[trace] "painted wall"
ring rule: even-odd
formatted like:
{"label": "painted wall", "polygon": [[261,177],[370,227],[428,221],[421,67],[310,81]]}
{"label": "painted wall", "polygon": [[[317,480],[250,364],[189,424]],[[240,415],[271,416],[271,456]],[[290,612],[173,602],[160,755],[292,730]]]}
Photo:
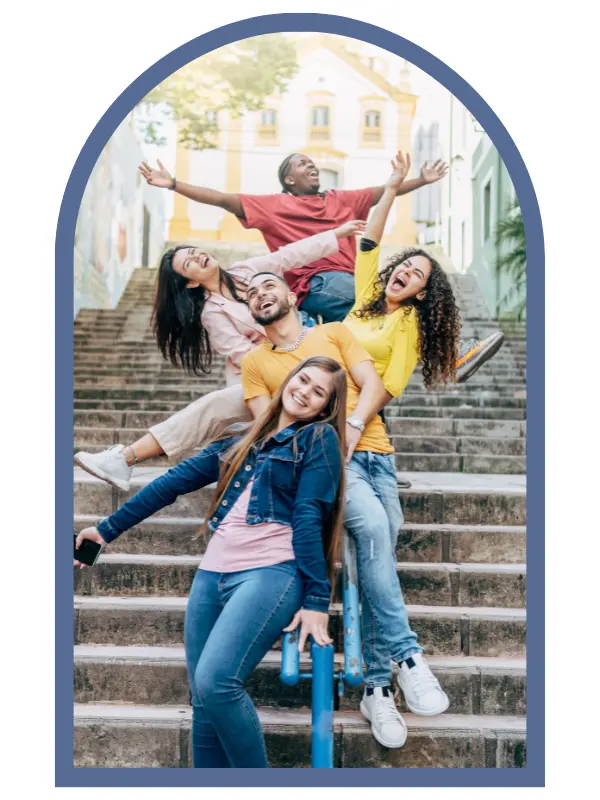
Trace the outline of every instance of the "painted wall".
{"label": "painted wall", "polygon": [[82,308],[115,308],[134,267],[157,264],[164,245],[165,215],[163,193],[154,190],[141,180],[137,167],[144,156],[130,114],[117,129],[103,150],[93,170],[84,193],[76,225],[74,259],[75,314]]}
{"label": "painted wall", "polygon": [[[473,210],[472,260],[468,271],[474,274],[481,289],[490,312],[496,315],[499,302],[503,298],[510,286],[510,281],[504,276],[498,276],[496,272],[496,262],[500,253],[495,241],[495,229],[498,219],[505,217],[515,197],[515,191],[508,172],[498,152],[487,135],[483,134],[474,152],[472,160]],[[510,310],[502,305],[500,312],[505,313]]]}

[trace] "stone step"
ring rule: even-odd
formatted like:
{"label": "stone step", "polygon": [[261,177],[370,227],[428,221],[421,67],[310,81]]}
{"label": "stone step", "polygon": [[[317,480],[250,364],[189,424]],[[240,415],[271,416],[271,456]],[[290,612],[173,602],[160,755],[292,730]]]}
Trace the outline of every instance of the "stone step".
{"label": "stone step", "polygon": [[[145,402],[101,401],[98,405],[93,401],[75,401],[74,418],[76,426],[89,427],[141,428],[145,431],[150,427],[162,421],[171,414],[185,407],[185,403],[160,402],[154,403]],[[510,424],[524,424],[525,411],[517,409],[480,408],[462,409],[396,407],[386,410],[386,425],[392,426],[399,420],[401,425],[426,424],[430,420],[441,420],[445,423],[456,423],[456,432],[462,432],[460,425],[464,419],[470,423],[497,424],[506,421]],[[480,433],[474,425],[470,430],[465,428],[464,433]],[[396,429],[389,427],[392,432]]]}
{"label": "stone step", "polygon": [[[399,449],[400,445],[396,444],[396,468],[400,471],[456,472],[460,473],[511,474],[523,474],[526,469],[526,460],[524,456],[499,455],[482,453],[478,454],[466,454],[410,452]],[[74,444],[74,454],[80,451],[91,452],[100,452],[111,444],[123,442],[104,441],[97,443],[93,440],[98,437],[92,439],[76,440]],[[147,466],[172,466],[180,462],[180,458],[170,458],[162,455],[148,459],[143,463]],[[194,449],[189,455],[200,450]]]}
{"label": "stone step", "polygon": [[[397,453],[450,454],[477,455],[511,455],[516,456],[525,454],[525,438],[519,438],[486,436],[474,437],[455,435],[409,435],[391,434],[390,440]],[[127,429],[95,427],[87,428],[74,426],[74,441],[83,445],[102,445],[106,447],[116,443],[134,441],[144,435],[144,429]]]}
{"label": "stone step", "polygon": [[[526,614],[523,608],[479,608],[407,605],[407,609],[412,628],[417,634],[426,655],[453,656],[457,655],[499,657],[524,655],[526,644]],[[75,644],[146,645],[157,646],[181,646],[183,642],[183,624],[187,597],[129,597],[79,596],[75,598]],[[343,622],[341,605],[334,603],[330,609],[329,631],[337,653],[343,650]]]}
{"label": "stone step", "polygon": [[[147,386],[131,385],[126,388],[112,387],[98,387],[74,386],[74,400],[90,400],[96,403],[103,400],[119,400],[132,401],[141,400],[154,402],[161,401],[173,401],[187,404],[210,393],[219,387],[204,383],[202,384],[192,384],[186,387],[160,384]],[[399,400],[392,400],[387,408],[398,406],[425,407],[464,407],[468,408],[481,407],[526,408],[526,398],[519,396],[515,397],[513,391],[489,390],[484,392],[448,393],[428,394],[421,390],[407,390]]]}
{"label": "stone step", "polygon": [[[389,435],[409,437],[466,437],[486,441],[490,439],[525,441],[526,423],[516,420],[505,421],[472,419],[432,418],[410,418],[393,415],[386,422]],[[75,438],[92,442],[122,442],[134,440],[146,432],[149,426],[156,424],[164,419],[160,412],[142,412],[78,411],[75,415]],[[129,425],[133,418],[139,425]]]}
{"label": "stone step", "polygon": [[[184,647],[161,647],[78,645],[75,649],[75,702],[80,703],[123,703],[165,705],[186,705],[190,702]],[[450,698],[449,714],[522,715],[526,714],[525,658],[480,658],[459,656],[430,658],[427,662]],[[300,681],[297,686],[290,687],[280,682],[281,654],[273,650],[266,655],[247,683],[247,689],[255,704],[268,707],[311,708],[311,687],[309,681]],[[340,710],[357,711],[365,687],[346,687],[344,695],[340,700]],[[301,671],[310,671],[312,660],[304,653],[301,657]],[[402,712],[408,712],[402,695],[399,691],[396,701]],[[337,671],[343,667],[343,655],[339,652],[335,657]]]}
{"label": "stone step", "polygon": [[[446,473],[408,473],[402,475],[412,481],[412,488],[400,492],[406,522],[460,524],[479,524],[483,521],[493,520],[496,525],[525,525],[525,497],[524,476],[473,475]],[[141,466],[134,469],[130,491],[121,493],[77,467],[74,471],[75,484],[74,495],[74,514],[109,515],[129,497],[136,493],[150,481],[164,473],[162,468]],[[213,489],[206,487],[198,491],[178,498],[175,503],[160,512],[157,516],[202,517],[210,505]]]}
{"label": "stone step", "polygon": [[[397,559],[404,562],[457,563],[521,563],[525,561],[526,547],[526,530],[524,526],[500,526],[486,525],[474,526],[406,523],[401,529],[396,550]],[[196,538],[196,534],[203,522],[202,518],[166,518],[154,518],[140,524],[112,543],[110,547],[110,553],[173,555],[200,555],[204,552],[206,543],[203,537]],[[97,525],[103,518],[92,515],[77,515],[74,520],[74,529],[77,533],[84,528]]]}
{"label": "stone step", "polygon": [[[408,562],[398,562],[396,567],[405,602],[412,605],[521,608],[525,606],[526,592],[526,569],[524,564],[436,564]],[[202,556],[186,556],[112,553],[102,554],[93,570],[75,569],[74,574],[75,593],[82,596],[181,596],[188,595]],[[338,602],[342,602],[340,569],[338,564],[337,572],[338,578],[334,596]]]}
{"label": "stone step", "polygon": [[[358,712],[338,711],[334,716],[335,768],[432,768],[514,768],[526,767],[525,717],[457,715],[446,714],[429,718],[407,714],[408,739],[403,748],[390,750],[379,745],[371,735],[369,725]],[[76,704],[74,714],[74,760],[76,768],[141,768],[191,768],[191,709],[187,706],[158,706],[95,704]],[[258,708],[259,718],[264,729],[270,766],[281,768],[310,768],[311,715],[309,711]]]}

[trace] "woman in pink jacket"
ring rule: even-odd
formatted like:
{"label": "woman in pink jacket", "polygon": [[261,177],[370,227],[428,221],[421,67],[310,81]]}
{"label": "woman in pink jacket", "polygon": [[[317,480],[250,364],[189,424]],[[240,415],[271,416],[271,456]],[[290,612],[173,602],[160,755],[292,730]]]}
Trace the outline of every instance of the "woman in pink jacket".
{"label": "woman in pink jacket", "polygon": [[[287,245],[274,252],[235,263],[228,269],[223,269],[211,254],[186,245],[176,247],[166,252],[160,262],[152,317],[155,337],[164,357],[193,374],[209,373],[214,352],[226,356],[226,389],[219,391],[219,411],[225,419],[231,407],[232,422],[239,422],[239,398],[237,387],[241,382],[241,360],[246,353],[265,339],[264,329],[252,318],[245,300],[245,288],[253,276],[262,271],[283,275],[287,271],[338,252],[340,239],[364,233],[366,222],[355,220]],[[128,490],[132,465],[164,453],[174,459],[196,446],[196,438],[203,442],[209,435],[211,424],[209,408],[211,397],[203,396],[157,425],[152,426],[144,436],[130,445],[118,444],[98,453],[79,451],[74,458],[75,464],[91,474],[122,490]],[[193,425],[186,424],[189,418],[194,420]]]}
{"label": "woman in pink jacket", "polygon": [[287,271],[308,264],[338,251],[340,239],[364,232],[365,222],[356,220],[285,246],[275,252],[234,263],[229,269],[223,269],[211,254],[186,245],[176,247],[164,253],[159,268],[156,294],[153,311],[153,329],[159,347],[164,357],[192,374],[209,373],[214,352],[226,356],[226,381],[229,386],[240,382],[240,364],[244,354],[265,339],[264,330],[251,316],[245,301],[245,289],[251,277],[259,272],[267,271],[282,275]]}

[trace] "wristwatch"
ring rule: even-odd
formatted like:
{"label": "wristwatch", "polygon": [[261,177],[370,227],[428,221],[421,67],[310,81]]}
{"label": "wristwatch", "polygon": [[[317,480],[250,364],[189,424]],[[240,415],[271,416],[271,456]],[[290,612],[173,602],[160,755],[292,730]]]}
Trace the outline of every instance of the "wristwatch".
{"label": "wristwatch", "polygon": [[171,190],[175,190],[176,186],[176,178],[174,177],[173,176],[171,185],[168,187],[170,191]]}
{"label": "wristwatch", "polygon": [[356,416],[352,416],[346,419],[348,424],[358,430],[362,433],[365,427],[365,423],[361,419]]}

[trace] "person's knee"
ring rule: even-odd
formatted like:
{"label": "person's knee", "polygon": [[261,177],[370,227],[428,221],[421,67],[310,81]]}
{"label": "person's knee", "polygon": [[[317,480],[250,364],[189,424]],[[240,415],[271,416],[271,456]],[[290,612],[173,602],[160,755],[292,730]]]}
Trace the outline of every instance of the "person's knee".
{"label": "person's knee", "polygon": [[242,689],[242,683],[231,672],[224,664],[214,669],[203,669],[199,668],[196,672],[194,683],[195,695],[205,710],[209,711]]}

